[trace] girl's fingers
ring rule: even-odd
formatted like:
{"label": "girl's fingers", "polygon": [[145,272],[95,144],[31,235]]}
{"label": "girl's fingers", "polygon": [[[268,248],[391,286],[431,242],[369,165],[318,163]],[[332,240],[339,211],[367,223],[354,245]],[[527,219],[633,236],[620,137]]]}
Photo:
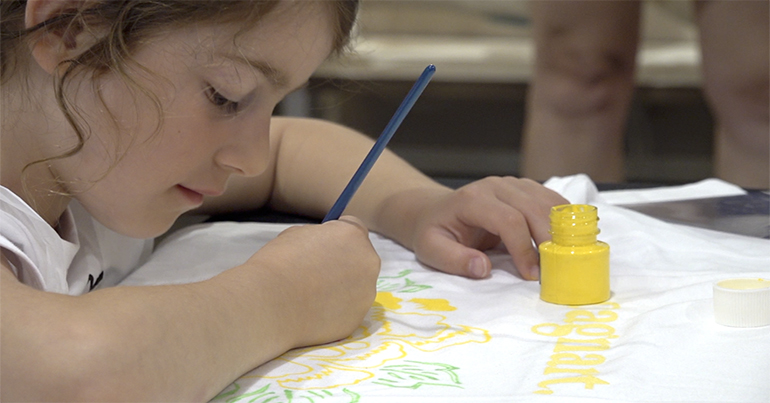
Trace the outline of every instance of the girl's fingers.
{"label": "girl's fingers", "polygon": [[532,235],[527,217],[518,210],[498,200],[494,203],[490,203],[484,210],[473,209],[466,217],[468,223],[472,223],[499,237],[511,256],[514,264],[524,279],[533,280],[538,278],[539,268],[539,260],[537,252],[532,243]]}
{"label": "girl's fingers", "polygon": [[358,218],[354,216],[346,215],[341,217],[336,221],[346,222],[345,223],[352,225],[356,227],[363,232],[363,233],[368,235],[369,231],[365,224]]}
{"label": "girl's fingers", "polygon": [[539,259],[536,246],[532,244],[533,238],[536,245],[550,239],[549,228],[549,215],[551,206],[568,203],[563,197],[534,181],[509,177],[489,177],[466,186],[457,190],[449,203],[443,206],[449,215],[449,221],[436,221],[423,238],[423,242],[415,250],[423,262],[446,272],[476,278],[486,277],[489,273],[491,266],[488,258],[482,251],[495,245],[501,240],[510,254],[517,269],[523,278],[533,280],[539,278]]}
{"label": "girl's fingers", "polygon": [[[479,250],[495,246],[489,242],[491,234],[496,239],[501,240],[512,257],[515,265],[525,279],[535,279],[533,272],[537,273],[538,257],[532,243],[527,220],[520,211],[494,197],[477,197],[469,204],[460,202],[459,205],[463,207],[454,212],[455,216],[454,223],[443,229],[436,227],[429,229],[429,233],[422,238],[423,242],[414,248],[420,260],[441,270],[457,274],[468,275],[473,267],[482,267],[476,273],[487,275],[490,269],[489,261],[485,254]],[[482,258],[483,265],[479,266],[480,261],[473,258]],[[489,234],[485,236],[479,235],[480,231]]]}
{"label": "girl's fingers", "polygon": [[511,177],[500,178],[504,185],[495,187],[495,196],[504,203],[518,210],[526,219],[532,238],[539,244],[550,239],[549,229],[550,225],[549,214],[552,206],[569,203],[569,202],[557,193],[544,187],[538,183],[528,179],[519,179]]}
{"label": "girl's fingers", "polygon": [[477,249],[463,245],[450,233],[433,227],[426,235],[415,252],[422,263],[447,273],[472,278],[485,278],[491,273],[491,263],[487,255]]}

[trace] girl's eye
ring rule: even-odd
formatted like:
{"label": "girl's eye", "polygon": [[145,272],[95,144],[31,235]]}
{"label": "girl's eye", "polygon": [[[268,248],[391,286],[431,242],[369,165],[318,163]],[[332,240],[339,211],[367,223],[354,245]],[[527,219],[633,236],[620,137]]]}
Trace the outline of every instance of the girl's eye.
{"label": "girl's eye", "polygon": [[231,100],[227,98],[222,95],[216,90],[210,86],[206,90],[208,98],[215,106],[223,111],[228,114],[236,114],[239,110],[239,103]]}

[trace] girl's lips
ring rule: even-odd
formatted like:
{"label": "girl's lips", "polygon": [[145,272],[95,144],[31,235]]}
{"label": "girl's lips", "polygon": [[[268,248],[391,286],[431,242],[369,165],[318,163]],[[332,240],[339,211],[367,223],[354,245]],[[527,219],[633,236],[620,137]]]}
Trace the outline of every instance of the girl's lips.
{"label": "girl's lips", "polygon": [[186,199],[190,201],[192,205],[198,206],[203,203],[204,195],[201,193],[188,188],[181,185],[176,185],[177,189],[181,192]]}

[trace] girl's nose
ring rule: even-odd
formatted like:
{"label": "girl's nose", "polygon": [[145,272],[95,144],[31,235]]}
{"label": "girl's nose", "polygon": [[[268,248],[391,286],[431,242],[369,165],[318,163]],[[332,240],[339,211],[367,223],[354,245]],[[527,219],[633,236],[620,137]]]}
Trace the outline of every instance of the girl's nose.
{"label": "girl's nose", "polygon": [[261,174],[267,167],[270,154],[270,116],[251,119],[230,128],[233,132],[228,136],[230,140],[219,149],[215,156],[215,160],[218,165],[235,174],[249,177]]}

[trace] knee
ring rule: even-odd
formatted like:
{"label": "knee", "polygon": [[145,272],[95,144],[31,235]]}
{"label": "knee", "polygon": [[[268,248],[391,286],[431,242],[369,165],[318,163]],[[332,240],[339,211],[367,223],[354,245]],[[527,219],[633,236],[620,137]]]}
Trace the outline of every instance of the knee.
{"label": "knee", "polygon": [[535,85],[540,85],[545,101],[564,114],[582,115],[603,112],[612,107],[630,101],[634,86],[635,49],[607,43],[589,41],[571,37],[557,30],[547,33],[542,45],[538,45],[535,78]]}
{"label": "knee", "polygon": [[570,33],[568,29],[562,28],[553,28],[542,34],[542,46],[538,45],[538,60],[543,67],[565,75],[576,81],[588,84],[606,81],[607,77],[628,76],[633,74],[635,59],[635,50],[630,48],[624,43],[616,43],[604,39],[596,38],[591,35],[581,35]]}

